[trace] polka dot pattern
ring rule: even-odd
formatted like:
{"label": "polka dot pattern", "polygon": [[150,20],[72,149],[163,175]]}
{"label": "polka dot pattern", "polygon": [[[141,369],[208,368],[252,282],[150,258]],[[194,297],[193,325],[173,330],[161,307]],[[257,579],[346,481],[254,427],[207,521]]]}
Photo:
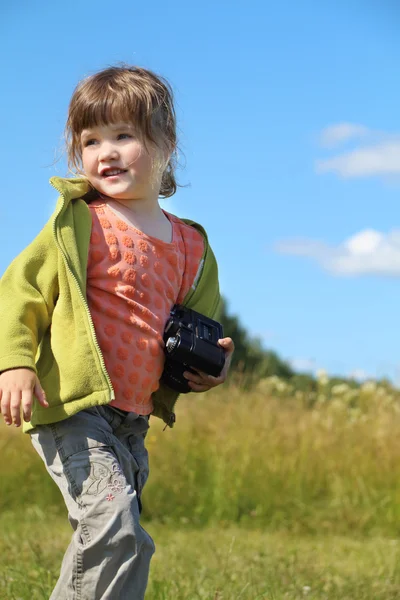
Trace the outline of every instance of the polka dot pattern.
{"label": "polka dot pattern", "polygon": [[136,354],[133,360],[133,364],[137,367],[141,367],[143,363],[143,359],[141,355],[140,354]]}
{"label": "polka dot pattern", "polygon": [[119,266],[116,265],[107,269],[107,273],[112,277],[119,277],[120,275],[120,270]]}
{"label": "polka dot pattern", "polygon": [[125,387],[122,393],[122,394],[125,399],[125,400],[130,401],[134,398],[134,390],[131,388]]}
{"label": "polka dot pattern", "polygon": [[156,258],[160,259],[164,257],[164,252],[163,248],[155,246],[152,246],[152,251]]}
{"label": "polka dot pattern", "polygon": [[112,337],[116,335],[116,328],[114,324],[108,323],[109,324],[105,325],[104,330],[105,334],[109,337]]}
{"label": "polka dot pattern", "polygon": [[128,269],[126,269],[123,275],[123,279],[126,283],[127,282],[134,284],[136,281],[137,272],[134,269],[130,268]]}
{"label": "polka dot pattern", "polygon": [[157,275],[162,275],[163,273],[164,268],[162,263],[160,261],[156,261],[153,266],[154,270]]}
{"label": "polka dot pattern", "polygon": [[146,290],[142,290],[144,291],[139,291],[138,294],[140,301],[143,305],[149,306],[151,303],[151,297],[148,291]]}
{"label": "polka dot pattern", "polygon": [[136,290],[133,286],[129,285],[124,285],[122,286],[118,286],[117,288],[120,293],[127,298],[132,299],[134,299],[136,295]]}
{"label": "polka dot pattern", "polygon": [[117,237],[112,233],[107,233],[105,236],[106,241],[108,245],[117,245],[118,241],[117,242]]}
{"label": "polka dot pattern", "polygon": [[149,274],[147,273],[143,273],[141,276],[142,283],[144,287],[149,288],[151,285],[151,278]]}
{"label": "polka dot pattern", "polygon": [[128,380],[130,383],[134,385],[138,383],[139,379],[139,373],[137,372],[131,372],[129,375]]}
{"label": "polka dot pattern", "polygon": [[116,222],[116,227],[121,231],[126,231],[128,230],[128,226],[124,221],[118,220]]}
{"label": "polka dot pattern", "polygon": [[150,320],[155,316],[151,310],[146,307],[143,306],[140,311],[143,318],[144,319]]}
{"label": "polka dot pattern", "polygon": [[112,371],[115,376],[119,378],[123,377],[125,373],[125,371],[124,367],[120,364],[116,364],[113,369],[113,371]]}
{"label": "polka dot pattern", "polygon": [[110,319],[115,320],[118,318],[118,312],[116,308],[114,307],[106,307],[104,312]]}
{"label": "polka dot pattern", "polygon": [[168,254],[167,256],[167,260],[170,265],[175,268],[177,268],[176,267],[178,263],[178,258],[176,254]]}
{"label": "polka dot pattern", "polygon": [[204,250],[203,238],[201,234],[172,215],[167,215],[171,222],[173,230],[173,239],[171,243],[164,242],[139,231],[118,217],[103,199],[89,204],[92,216],[92,226],[88,262],[87,297],[98,341],[115,393],[115,399],[112,404],[124,410],[147,414],[153,410],[151,394],[157,390],[164,363],[163,332],[172,305],[182,301],[190,289],[198,273]]}
{"label": "polka dot pattern", "polygon": [[136,347],[140,350],[145,350],[148,344],[148,340],[147,340],[143,338],[138,338],[136,341]]}
{"label": "polka dot pattern", "polygon": [[155,365],[154,361],[147,361],[145,365],[145,367],[146,371],[150,373],[154,371],[155,369]]}
{"label": "polka dot pattern", "polygon": [[136,260],[136,255],[131,251],[128,251],[124,252],[124,259],[126,263],[130,265],[134,265],[137,259]]}
{"label": "polka dot pattern", "polygon": [[119,259],[120,257],[120,253],[118,248],[114,246],[111,246],[109,250],[109,255],[112,262],[113,260],[113,262]]}
{"label": "polka dot pattern", "polygon": [[164,286],[162,281],[158,279],[156,279],[154,283],[154,289],[158,292],[156,293],[160,294],[162,297],[164,293]]}
{"label": "polka dot pattern", "polygon": [[117,350],[117,357],[121,360],[126,360],[128,359],[129,353],[127,349],[125,348],[119,347]]}
{"label": "polka dot pattern", "polygon": [[139,239],[137,243],[137,245],[140,251],[143,252],[148,252],[148,244],[145,240],[141,239]]}
{"label": "polka dot pattern", "polygon": [[125,330],[123,330],[121,334],[121,338],[125,343],[130,344],[132,341],[133,337],[133,333],[129,331]]}
{"label": "polka dot pattern", "polygon": [[122,242],[125,247],[129,248],[133,248],[134,247],[134,243],[133,238],[127,235],[124,235],[122,238]]}

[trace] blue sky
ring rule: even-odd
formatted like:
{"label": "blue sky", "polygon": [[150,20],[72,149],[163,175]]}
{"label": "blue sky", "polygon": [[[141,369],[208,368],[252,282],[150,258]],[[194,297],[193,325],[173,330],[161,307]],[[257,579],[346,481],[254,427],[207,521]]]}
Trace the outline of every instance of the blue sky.
{"label": "blue sky", "polygon": [[147,67],[167,77],[175,89],[184,169],[179,171],[180,182],[188,185],[163,204],[171,212],[200,221],[207,229],[220,265],[221,286],[232,310],[254,336],[302,370],[326,369],[329,373],[378,377],[387,375],[400,382],[399,308],[400,244],[399,204],[400,184],[400,125],[398,68],[400,56],[399,13],[393,1],[355,0],[327,2],[284,0],[279,4],[260,0],[189,3],[182,0],[143,2],[41,2],[20,0],[0,9],[0,45],[2,60],[0,108],[2,195],[0,206],[1,255],[0,272],[31,241],[50,215],[57,198],[47,180],[53,175],[65,176],[66,166],[62,151],[62,134],[70,95],[79,79],[109,65],[122,61]]}

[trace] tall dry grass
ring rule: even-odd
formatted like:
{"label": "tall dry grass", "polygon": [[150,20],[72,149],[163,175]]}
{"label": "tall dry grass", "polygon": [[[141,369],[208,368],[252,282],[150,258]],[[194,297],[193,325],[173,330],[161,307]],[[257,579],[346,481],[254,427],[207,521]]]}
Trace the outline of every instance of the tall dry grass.
{"label": "tall dry grass", "polygon": [[[252,393],[245,393],[233,385],[206,394],[183,397],[179,400],[176,427],[163,431],[162,422],[153,418],[147,440],[150,456],[150,477],[144,493],[144,518],[200,526],[214,522],[225,524],[233,522],[275,530],[283,529],[298,533],[316,533],[327,532],[397,536],[400,532],[400,393],[371,383],[353,391],[343,384],[329,389],[322,379],[317,394],[297,392],[275,378],[260,382]],[[25,509],[29,505],[62,511],[60,496],[30,446],[29,437],[1,426],[0,431],[0,509]]]}

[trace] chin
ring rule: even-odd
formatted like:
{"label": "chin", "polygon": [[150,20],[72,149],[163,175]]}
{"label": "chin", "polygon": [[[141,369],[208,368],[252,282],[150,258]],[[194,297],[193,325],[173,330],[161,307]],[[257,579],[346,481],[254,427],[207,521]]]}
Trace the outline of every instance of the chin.
{"label": "chin", "polygon": [[103,193],[109,197],[113,199],[118,200],[122,202],[130,202],[136,200],[138,196],[138,194],[125,192],[122,192],[118,193],[111,190],[107,192],[109,193],[103,192]]}
{"label": "chin", "polygon": [[104,186],[104,185],[97,189],[99,189],[99,191],[105,195],[107,195],[111,197],[122,199],[130,199],[131,197],[136,195],[135,190],[121,190],[115,187],[111,186]]}

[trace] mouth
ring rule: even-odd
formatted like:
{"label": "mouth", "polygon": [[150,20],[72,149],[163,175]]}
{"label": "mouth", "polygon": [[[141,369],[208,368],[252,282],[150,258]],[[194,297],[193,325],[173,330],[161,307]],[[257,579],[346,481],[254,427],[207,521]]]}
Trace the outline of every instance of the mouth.
{"label": "mouth", "polygon": [[113,167],[114,168],[105,168],[101,170],[100,175],[104,178],[106,178],[120,175],[128,171],[125,170],[127,169],[121,169]]}

